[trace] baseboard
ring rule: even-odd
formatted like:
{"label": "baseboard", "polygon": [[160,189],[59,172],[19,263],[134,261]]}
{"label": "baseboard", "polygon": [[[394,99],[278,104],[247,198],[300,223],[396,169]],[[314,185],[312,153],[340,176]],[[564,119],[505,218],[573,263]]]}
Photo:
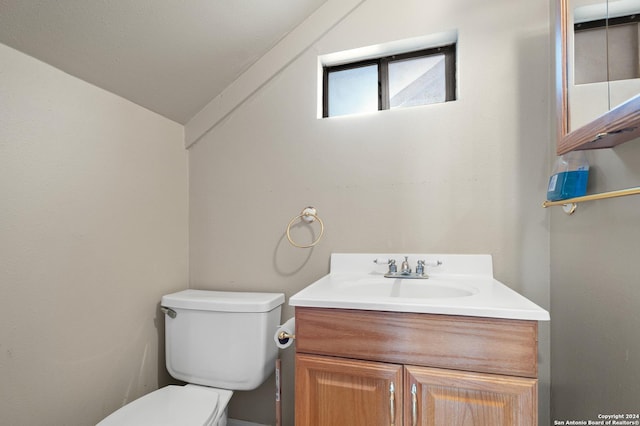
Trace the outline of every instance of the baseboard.
{"label": "baseboard", "polygon": [[270,426],[256,423],[239,420],[233,419],[232,420],[231,418],[227,420],[227,426]]}

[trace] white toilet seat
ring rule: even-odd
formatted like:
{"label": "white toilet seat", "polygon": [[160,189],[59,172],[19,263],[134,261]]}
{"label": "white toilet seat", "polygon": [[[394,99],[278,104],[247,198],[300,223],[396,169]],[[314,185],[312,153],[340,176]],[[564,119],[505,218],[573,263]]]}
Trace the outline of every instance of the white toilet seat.
{"label": "white toilet seat", "polygon": [[226,407],[233,393],[232,391],[188,384],[184,386],[170,385],[150,393],[130,403],[119,409],[100,422],[97,426],[217,426],[225,413]]}

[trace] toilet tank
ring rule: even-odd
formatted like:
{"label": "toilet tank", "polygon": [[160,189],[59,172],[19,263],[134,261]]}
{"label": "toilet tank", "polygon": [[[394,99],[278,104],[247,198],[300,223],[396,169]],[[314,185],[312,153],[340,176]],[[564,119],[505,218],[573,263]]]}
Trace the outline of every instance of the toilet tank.
{"label": "toilet tank", "polygon": [[165,314],[165,337],[166,367],[172,377],[190,383],[232,390],[253,390],[261,384],[273,373],[278,350],[275,344],[274,335],[280,323],[281,306],[284,302],[284,293],[223,292],[219,291],[186,290],[161,297],[161,305],[175,312],[175,317],[171,311]]}

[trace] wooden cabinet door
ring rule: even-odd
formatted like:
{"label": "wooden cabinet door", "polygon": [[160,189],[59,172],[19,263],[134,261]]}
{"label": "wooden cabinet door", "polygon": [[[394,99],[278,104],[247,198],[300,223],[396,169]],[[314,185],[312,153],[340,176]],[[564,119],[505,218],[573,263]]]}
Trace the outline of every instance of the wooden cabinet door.
{"label": "wooden cabinet door", "polygon": [[403,367],[399,365],[365,361],[359,361],[333,357],[296,354],[295,413],[295,426],[402,426],[402,393]]}
{"label": "wooden cabinet door", "polygon": [[537,426],[537,380],[535,379],[420,367],[406,367],[404,395],[405,401],[405,426]]}

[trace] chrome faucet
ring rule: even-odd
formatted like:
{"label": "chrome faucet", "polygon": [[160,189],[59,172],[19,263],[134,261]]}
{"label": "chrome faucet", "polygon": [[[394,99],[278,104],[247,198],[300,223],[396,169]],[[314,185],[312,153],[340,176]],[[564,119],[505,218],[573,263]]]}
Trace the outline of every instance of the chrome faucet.
{"label": "chrome faucet", "polygon": [[404,260],[401,265],[401,273],[404,274],[409,274],[411,273],[411,269],[408,262],[408,256],[404,256]]}
{"label": "chrome faucet", "polygon": [[398,272],[397,264],[395,259],[374,259],[374,263],[379,264],[388,264],[388,271],[384,276],[388,278],[411,278],[424,279],[428,278],[426,271],[426,266],[432,266],[436,267],[442,265],[442,261],[438,260],[435,262],[429,264],[424,260],[417,260],[417,265],[414,273],[409,265],[408,256],[404,256],[404,259],[401,264],[400,268],[400,272]]}

